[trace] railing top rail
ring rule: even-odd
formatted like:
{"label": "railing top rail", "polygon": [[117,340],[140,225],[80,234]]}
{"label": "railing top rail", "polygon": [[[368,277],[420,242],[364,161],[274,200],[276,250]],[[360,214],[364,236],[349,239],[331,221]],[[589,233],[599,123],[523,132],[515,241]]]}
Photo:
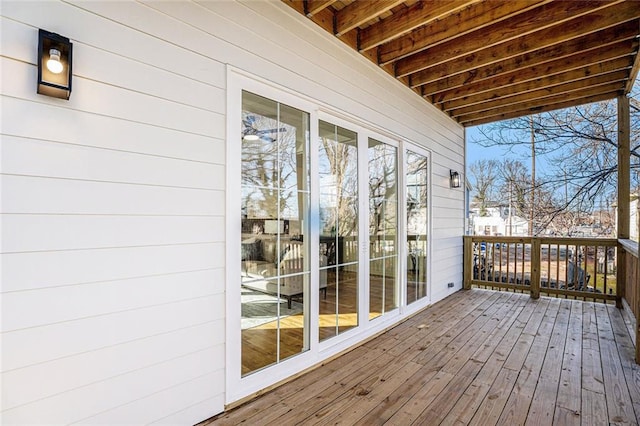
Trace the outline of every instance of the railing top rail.
{"label": "railing top rail", "polygon": [[638,248],[638,243],[635,241],[628,239],[620,239],[619,242],[622,246],[626,252],[632,255],[637,258],[639,257]]}
{"label": "railing top rail", "polygon": [[465,238],[470,238],[474,242],[493,242],[518,243],[527,242],[531,241],[531,237],[525,237],[503,236],[484,236],[474,235],[472,236],[465,236]]}
{"label": "railing top rail", "polygon": [[562,244],[585,245],[612,246],[616,246],[618,241],[617,239],[611,238],[582,238],[560,237],[541,237],[539,239],[542,244]]}
{"label": "railing top rail", "polygon": [[602,246],[615,246],[618,244],[618,240],[614,238],[583,238],[561,237],[541,237],[519,236],[484,236],[474,235],[472,236],[465,236],[465,238],[470,238],[472,242],[510,243],[529,243],[535,240],[539,241],[542,244],[558,244]]}

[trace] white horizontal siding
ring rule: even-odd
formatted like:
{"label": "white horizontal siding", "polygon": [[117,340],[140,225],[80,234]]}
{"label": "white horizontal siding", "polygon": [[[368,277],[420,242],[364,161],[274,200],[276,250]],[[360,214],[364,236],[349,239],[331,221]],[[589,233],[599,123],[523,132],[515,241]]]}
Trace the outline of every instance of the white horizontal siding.
{"label": "white horizontal siding", "polygon": [[132,278],[189,272],[215,268],[222,269],[225,263],[224,243],[199,244],[114,248],[65,251],[50,251],[2,254],[2,292],[11,292],[69,285],[84,284],[105,281],[114,281]]}
{"label": "white horizontal siding", "polygon": [[[145,154],[153,156],[208,162],[214,164],[224,164],[225,140],[132,122],[125,119],[117,119],[62,107],[20,99],[3,97],[3,116],[2,129],[4,135],[106,149],[123,152]],[[67,123],[73,123],[73,132],[68,132]]]}
{"label": "white horizontal siding", "polygon": [[[92,317],[122,311],[128,311],[180,301],[204,297],[223,292],[223,285],[215,286],[211,283],[223,283],[223,274],[221,269],[215,269],[157,276],[150,276],[123,280],[57,287],[32,291],[22,291],[6,293],[3,298],[5,305],[3,311],[4,319],[1,325],[1,332],[7,332]],[[25,312],[30,312],[30,315],[21,315]]]}
{"label": "white horizontal siding", "polygon": [[223,241],[224,219],[219,217],[183,216],[141,216],[57,215],[14,215],[8,214],[3,216],[3,231],[2,252],[7,253],[38,251],[69,250],[177,244],[191,244]]}
{"label": "white horizontal siding", "polygon": [[224,190],[200,189],[132,183],[101,182],[54,177],[4,175],[5,186],[2,196],[3,209],[5,213],[24,214],[74,214],[93,215],[97,214],[118,215],[176,215],[223,216],[225,207]]}
{"label": "white horizontal siding", "polygon": [[[223,350],[223,336],[215,332],[220,325],[222,319],[211,321],[152,336],[102,348],[96,351],[89,351],[32,365],[27,368],[17,368],[4,373],[4,385],[11,388],[13,392],[3,394],[3,408],[10,409],[25,406],[29,403],[76,389],[81,389],[91,384],[100,382],[156,364],[214,347],[219,351]],[[217,338],[206,343],[200,336],[210,333]],[[38,386],[23,386],[22,383],[38,383]]]}
{"label": "white horizontal siding", "polygon": [[4,155],[13,161],[3,164],[3,173],[8,174],[76,179],[111,182],[119,182],[192,188],[217,189],[222,190],[224,182],[214,178],[224,172],[224,166],[214,164],[109,150],[105,150],[79,145],[4,136],[3,141]]}
{"label": "white horizontal siding", "polygon": [[[206,136],[222,137],[224,133],[224,115],[220,113],[214,113],[156,97],[81,77],[75,77],[73,81],[73,97],[68,101],[71,108],[81,106],[77,109],[95,114],[124,119],[135,122]],[[37,69],[34,65],[16,61],[12,59],[2,58],[0,64],[3,70],[2,77],[3,93],[7,96],[37,101],[37,95],[33,91],[33,83],[37,78]],[[11,76],[11,81],[6,80]]]}
{"label": "white horizontal siding", "polygon": [[[224,358],[225,176],[226,66],[230,65],[280,85],[430,150],[432,165],[433,245],[432,298],[436,300],[450,293],[446,282],[460,282],[462,218],[462,191],[448,188],[449,169],[464,170],[463,129],[377,68],[279,2],[162,2],[4,1],[0,13],[2,90],[2,198],[3,410],[4,423],[195,423],[222,410],[224,402]],[[35,95],[37,27],[69,36],[74,44],[74,88],[69,102]]]}
{"label": "white horizontal siding", "polygon": [[[220,369],[212,370],[211,358],[217,355],[216,349],[206,349],[194,353],[172,359],[137,370],[44,399],[30,404],[5,411],[3,420],[8,424],[19,422],[24,423],[42,423],[42,412],[47,412],[60,423],[66,424],[86,421],[95,424],[100,421],[90,421],[97,413],[104,413],[127,405],[135,407],[136,421],[128,421],[121,416],[103,416],[102,423],[113,424],[143,424],[158,418],[158,413],[162,416],[170,413],[163,412],[163,405],[171,404],[170,408],[175,409],[170,398],[186,392],[194,392],[194,398],[203,398],[204,394],[211,394],[215,387],[215,381],[205,379],[206,376]],[[193,385],[201,377],[207,384],[203,392],[200,384]],[[75,402],[74,410],[69,410],[66,406],[70,398]],[[149,400],[153,401],[154,405],[148,406]],[[120,389],[115,394],[112,389]],[[162,398],[153,398],[159,394]]]}

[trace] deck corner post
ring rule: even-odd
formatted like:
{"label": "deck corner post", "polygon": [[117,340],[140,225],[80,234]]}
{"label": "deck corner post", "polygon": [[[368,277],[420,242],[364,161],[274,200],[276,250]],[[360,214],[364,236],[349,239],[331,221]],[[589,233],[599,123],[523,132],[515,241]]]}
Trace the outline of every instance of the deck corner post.
{"label": "deck corner post", "polygon": [[[630,102],[629,97],[625,95],[620,95],[617,100],[618,140],[617,139],[618,153],[617,212],[618,223],[617,226],[617,239],[628,239],[630,235]],[[625,294],[625,290],[627,271],[626,256],[623,251],[622,247],[618,243],[617,254],[616,307],[622,307],[621,301]]]}
{"label": "deck corner post", "polygon": [[473,269],[472,258],[472,236],[463,236],[463,289],[467,290],[471,289],[472,269]]}
{"label": "deck corner post", "polygon": [[541,269],[540,248],[541,244],[539,238],[533,237],[531,239],[531,273],[530,290],[532,299],[539,299],[540,295],[540,267]]}

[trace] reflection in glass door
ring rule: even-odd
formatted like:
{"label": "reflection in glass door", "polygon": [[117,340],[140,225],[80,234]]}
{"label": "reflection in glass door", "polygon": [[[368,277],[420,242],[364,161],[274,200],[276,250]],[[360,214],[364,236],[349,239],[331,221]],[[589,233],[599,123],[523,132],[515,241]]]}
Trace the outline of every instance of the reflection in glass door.
{"label": "reflection in glass door", "polygon": [[319,336],[321,341],[358,326],[358,267],[359,263],[358,252],[358,162],[357,133],[320,120],[319,158],[320,252],[320,289],[325,293],[319,304]]}
{"label": "reflection in glass door", "polygon": [[309,115],[297,109],[244,91],[242,97],[241,236],[241,330],[242,376],[253,372],[309,349],[308,316],[308,291],[310,283],[309,244],[307,237],[309,193],[308,148]]}
{"label": "reflection in glass door", "polygon": [[407,266],[406,270],[407,294],[407,305],[427,296],[427,272],[426,267],[427,263],[428,231],[428,179],[428,161],[427,157],[408,150],[406,154],[406,207],[407,211],[406,234]]}
{"label": "reflection in glass door", "polygon": [[368,143],[369,229],[369,319],[375,318],[398,307],[399,303],[399,298],[397,272],[398,249],[397,240],[398,216],[398,206],[397,151],[396,147],[369,138]]}

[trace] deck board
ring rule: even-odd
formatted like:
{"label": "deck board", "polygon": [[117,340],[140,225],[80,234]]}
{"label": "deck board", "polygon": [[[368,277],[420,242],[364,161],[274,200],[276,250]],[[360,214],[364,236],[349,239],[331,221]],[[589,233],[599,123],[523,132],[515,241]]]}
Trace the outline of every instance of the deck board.
{"label": "deck board", "polygon": [[523,294],[474,289],[460,292],[428,308],[363,345],[241,406],[207,421],[201,425],[230,425],[234,424],[273,425],[313,424],[324,425],[495,425],[499,424],[564,425],[638,424],[640,411],[640,367],[634,363],[635,348],[625,316],[615,306],[567,299],[544,298],[534,300]]}

